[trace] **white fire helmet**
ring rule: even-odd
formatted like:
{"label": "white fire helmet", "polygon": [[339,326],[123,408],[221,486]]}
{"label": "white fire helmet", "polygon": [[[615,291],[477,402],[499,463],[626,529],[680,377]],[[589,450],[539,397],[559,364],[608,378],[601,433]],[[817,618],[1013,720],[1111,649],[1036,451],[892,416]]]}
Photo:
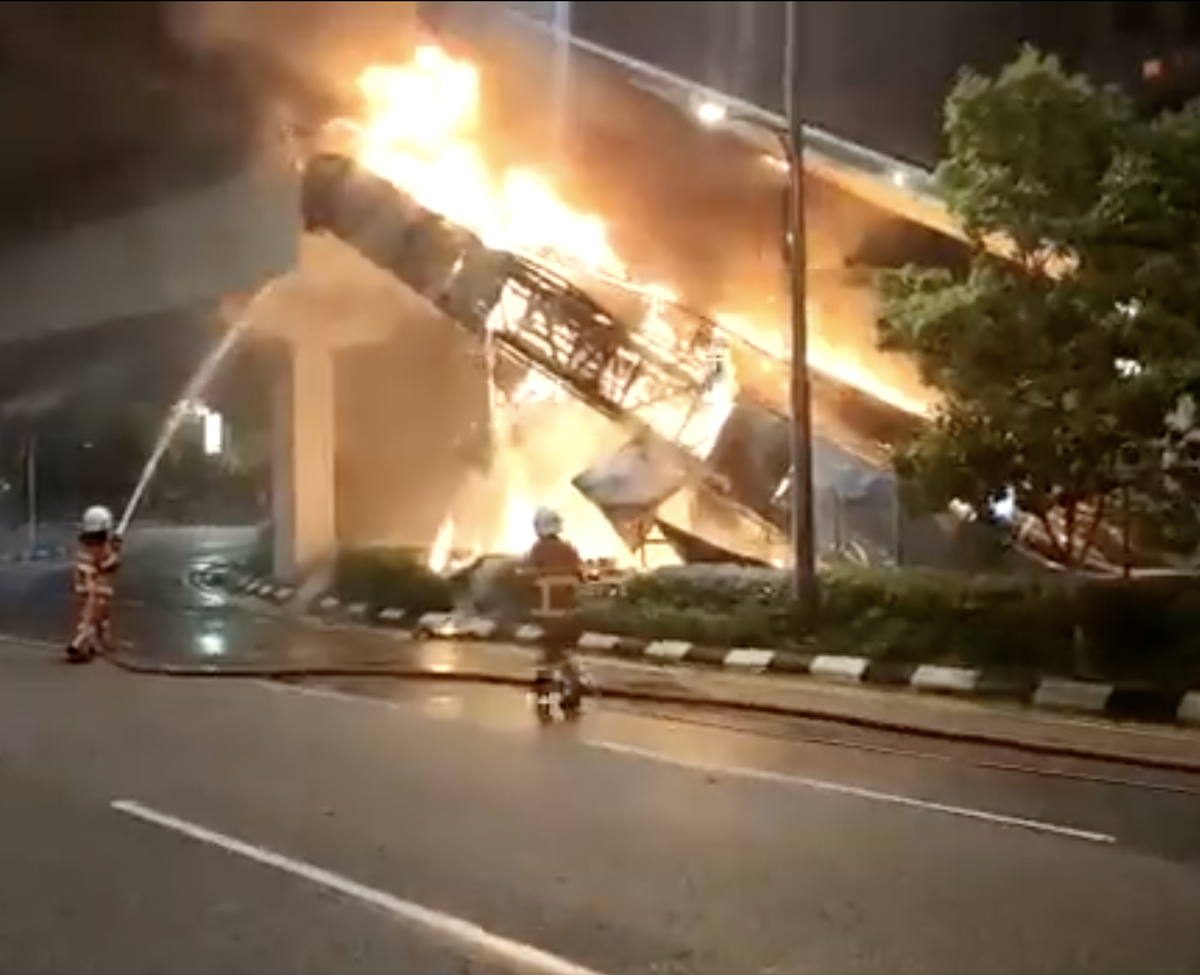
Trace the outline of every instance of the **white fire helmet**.
{"label": "white fire helmet", "polygon": [[88,534],[101,533],[111,531],[113,526],[113,516],[110,510],[103,506],[92,506],[84,512],[81,523],[81,531]]}
{"label": "white fire helmet", "polygon": [[561,535],[563,529],[563,520],[560,514],[556,511],[547,507],[539,507],[534,515],[534,530],[539,540]]}

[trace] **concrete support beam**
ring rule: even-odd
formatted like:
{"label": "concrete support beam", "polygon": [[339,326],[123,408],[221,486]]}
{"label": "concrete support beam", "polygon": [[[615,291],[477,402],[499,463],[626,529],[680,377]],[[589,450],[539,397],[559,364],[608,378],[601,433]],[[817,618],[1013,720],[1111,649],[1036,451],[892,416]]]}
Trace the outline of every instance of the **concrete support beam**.
{"label": "concrete support beam", "polygon": [[253,165],[208,188],[76,228],[0,254],[0,299],[6,312],[0,326],[0,342],[199,305],[234,293],[250,291],[295,266],[299,234],[299,208],[296,176],[281,165]]}
{"label": "concrete support beam", "polygon": [[299,580],[331,558],[336,549],[335,424],[335,354],[325,346],[300,344],[283,346],[282,361],[275,388],[273,477],[274,569],[277,579]]}

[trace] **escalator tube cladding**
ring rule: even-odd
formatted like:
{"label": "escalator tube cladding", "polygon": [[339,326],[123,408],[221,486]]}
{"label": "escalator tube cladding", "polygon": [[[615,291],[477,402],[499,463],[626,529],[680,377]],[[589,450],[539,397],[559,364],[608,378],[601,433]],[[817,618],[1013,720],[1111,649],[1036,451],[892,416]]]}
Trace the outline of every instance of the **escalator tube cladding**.
{"label": "escalator tube cladding", "polygon": [[315,156],[305,168],[301,197],[305,228],[311,232],[325,232],[337,237],[380,268],[386,270],[470,332],[483,335],[488,315],[499,301],[504,284],[508,256],[488,249],[476,235],[423,207],[395,185],[360,166],[354,159],[334,153]]}

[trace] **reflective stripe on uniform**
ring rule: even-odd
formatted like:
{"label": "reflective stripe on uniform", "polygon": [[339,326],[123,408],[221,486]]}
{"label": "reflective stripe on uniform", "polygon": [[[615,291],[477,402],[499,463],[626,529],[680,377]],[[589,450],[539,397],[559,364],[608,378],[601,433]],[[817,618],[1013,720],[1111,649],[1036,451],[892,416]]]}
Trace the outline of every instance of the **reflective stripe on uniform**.
{"label": "reflective stripe on uniform", "polygon": [[86,596],[95,595],[103,597],[111,597],[115,592],[108,577],[114,572],[120,560],[114,556],[114,562],[106,559],[98,564],[90,555],[77,558],[74,567],[74,591],[79,595]]}
{"label": "reflective stripe on uniform", "polygon": [[98,576],[95,566],[90,559],[86,560],[81,559],[76,561],[74,568],[74,588],[76,593],[83,595],[91,593],[94,589]]}
{"label": "reflective stripe on uniform", "polygon": [[534,583],[538,591],[539,603],[534,615],[542,618],[560,618],[570,615],[574,610],[580,581],[576,575],[551,575],[538,576]]}

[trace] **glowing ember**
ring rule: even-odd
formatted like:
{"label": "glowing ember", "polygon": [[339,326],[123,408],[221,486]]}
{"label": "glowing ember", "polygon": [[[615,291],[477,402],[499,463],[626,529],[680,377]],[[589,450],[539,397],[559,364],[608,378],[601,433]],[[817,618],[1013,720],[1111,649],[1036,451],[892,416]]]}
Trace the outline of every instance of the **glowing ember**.
{"label": "glowing ember", "polygon": [[[927,400],[915,398],[898,389],[882,385],[867,363],[841,349],[836,349],[824,338],[818,310],[810,305],[808,311],[811,326],[809,337],[809,360],[814,368],[852,387],[864,390],[889,404],[914,415],[928,414],[930,405]],[[769,330],[739,315],[722,313],[715,316],[722,328],[762,355],[784,366],[790,361],[786,337],[777,330]]]}
{"label": "glowing ember", "polygon": [[439,528],[429,551],[427,560],[429,567],[438,572],[445,572],[450,566],[451,558],[455,537],[456,524],[453,516],[448,516],[443,522]]}
{"label": "glowing ember", "polygon": [[[670,350],[677,338],[653,305],[673,298],[672,289],[655,283],[634,281],[610,243],[606,223],[595,215],[579,212],[560,198],[550,183],[531,169],[515,168],[496,174],[491,170],[476,139],[480,88],[479,72],[471,63],[451,57],[437,46],[420,46],[410,64],[370,66],[357,81],[364,100],[364,117],[338,124],[353,140],[355,154],[364,165],[405,190],[421,204],[474,231],[490,246],[531,254],[551,263],[572,265],[616,279],[650,298],[651,312],[637,326],[642,340]],[[731,374],[710,401],[694,412],[684,404],[663,404],[647,421],[664,436],[703,454],[732,406],[734,388]],[[922,412],[925,406],[885,386],[857,360],[823,343],[814,342],[810,359],[814,366],[906,410]],[[533,505],[521,491],[509,486],[503,525],[477,547],[500,551],[523,550],[528,543]],[[778,360],[787,357],[766,338],[776,332],[730,315],[720,320],[745,341]],[[430,557],[435,564],[446,565],[463,525],[449,518],[439,532]],[[531,379],[506,405],[513,410],[548,399],[554,386],[545,379]],[[538,445],[542,452],[559,450],[559,443]],[[602,551],[584,554],[606,556],[617,553]]]}
{"label": "glowing ember", "polygon": [[[516,417],[506,416],[498,426],[494,462],[486,475],[468,474],[430,550],[428,564],[440,572],[485,554],[521,554],[531,546],[535,498],[562,513],[571,539],[586,557],[628,563],[632,558],[607,518],[571,486],[571,478],[589,463],[597,441],[607,447],[600,418],[579,415],[584,407],[550,401],[522,406]],[[508,438],[513,420],[525,427],[521,441],[531,441],[536,446],[527,450]],[[536,447],[552,441],[552,451],[546,453]],[[574,436],[562,432],[562,427],[574,430]],[[546,429],[547,422],[560,429]]]}

